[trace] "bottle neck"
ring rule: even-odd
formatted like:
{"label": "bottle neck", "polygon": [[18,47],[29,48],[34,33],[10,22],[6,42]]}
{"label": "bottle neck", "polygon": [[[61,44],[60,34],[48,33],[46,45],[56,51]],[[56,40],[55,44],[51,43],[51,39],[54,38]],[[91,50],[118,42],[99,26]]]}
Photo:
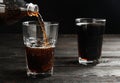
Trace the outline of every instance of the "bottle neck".
{"label": "bottle neck", "polygon": [[38,15],[39,9],[39,8],[37,4],[29,3],[28,3],[24,6],[26,7],[20,7],[20,10],[23,11],[27,11],[28,16],[36,16],[37,13]]}

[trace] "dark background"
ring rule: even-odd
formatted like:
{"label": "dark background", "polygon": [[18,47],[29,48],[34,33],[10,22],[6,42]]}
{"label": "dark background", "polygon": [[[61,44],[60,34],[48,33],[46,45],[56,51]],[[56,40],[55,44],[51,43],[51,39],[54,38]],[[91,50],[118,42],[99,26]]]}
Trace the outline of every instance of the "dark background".
{"label": "dark background", "polygon": [[[107,20],[106,25],[106,29],[105,33],[108,34],[119,34],[120,32],[120,0],[26,0],[26,2],[28,2],[37,3],[39,6],[40,12],[42,16],[45,21],[55,21],[60,23],[59,32],[60,33],[65,33],[69,34],[71,33],[75,33],[75,18],[87,17],[90,18],[105,18]],[[7,26],[3,27],[1,27],[0,32],[15,33],[22,33],[21,22],[25,20],[26,19],[24,19],[12,25]]]}

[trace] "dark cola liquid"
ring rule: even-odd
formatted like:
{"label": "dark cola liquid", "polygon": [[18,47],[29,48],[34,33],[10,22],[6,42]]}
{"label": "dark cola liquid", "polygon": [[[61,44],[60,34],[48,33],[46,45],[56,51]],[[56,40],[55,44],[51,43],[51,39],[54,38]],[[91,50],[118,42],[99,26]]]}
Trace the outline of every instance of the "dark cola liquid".
{"label": "dark cola liquid", "polygon": [[99,59],[101,55],[102,45],[103,37],[104,29],[105,29],[104,25],[100,24],[88,24],[84,25],[85,24],[78,26],[77,25],[78,37],[78,47],[79,57],[81,57],[81,58],[89,61],[91,60],[95,60]]}
{"label": "dark cola liquid", "polygon": [[54,47],[43,47],[39,48],[38,46],[38,48],[34,47],[36,48],[26,47],[26,50],[27,64],[30,71],[31,72],[40,73],[47,72],[51,70],[53,66],[54,56],[54,52],[53,54],[54,50]]}

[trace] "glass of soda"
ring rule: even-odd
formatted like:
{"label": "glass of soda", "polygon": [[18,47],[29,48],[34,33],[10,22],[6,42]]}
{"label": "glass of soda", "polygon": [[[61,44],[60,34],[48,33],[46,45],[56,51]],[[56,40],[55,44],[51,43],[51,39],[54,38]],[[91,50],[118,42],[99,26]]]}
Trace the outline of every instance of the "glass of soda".
{"label": "glass of soda", "polygon": [[55,45],[57,40],[58,30],[58,23],[48,22],[44,22],[44,27],[41,27],[39,23],[36,21],[26,21],[24,22],[23,23],[23,38],[25,47],[26,59],[27,71],[27,75],[31,77],[46,76],[51,76],[53,73],[54,57],[54,53]]}
{"label": "glass of soda", "polygon": [[91,64],[95,64],[99,63],[101,55],[102,48],[103,36],[105,29],[105,25],[106,21],[105,19],[95,18],[77,18],[75,19],[76,23],[76,27],[78,38],[78,55],[79,53],[78,59],[79,63],[85,65]]}

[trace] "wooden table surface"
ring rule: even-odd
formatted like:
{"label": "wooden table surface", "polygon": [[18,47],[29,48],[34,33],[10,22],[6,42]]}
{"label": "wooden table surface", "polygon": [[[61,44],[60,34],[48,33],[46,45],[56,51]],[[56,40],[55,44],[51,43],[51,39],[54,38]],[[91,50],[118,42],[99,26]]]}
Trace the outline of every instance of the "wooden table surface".
{"label": "wooden table surface", "polygon": [[55,54],[55,59],[54,72],[53,76],[44,78],[38,78],[36,79],[28,78],[26,75],[25,55],[23,42],[21,34],[0,34],[0,77],[0,83],[113,83],[120,82],[120,35],[114,35],[110,34],[108,35],[104,35],[103,46],[102,53],[101,62],[95,66],[85,66],[78,64],[77,57],[78,56],[77,49],[77,36],[72,34],[65,35],[59,35],[58,40],[56,47]]}

